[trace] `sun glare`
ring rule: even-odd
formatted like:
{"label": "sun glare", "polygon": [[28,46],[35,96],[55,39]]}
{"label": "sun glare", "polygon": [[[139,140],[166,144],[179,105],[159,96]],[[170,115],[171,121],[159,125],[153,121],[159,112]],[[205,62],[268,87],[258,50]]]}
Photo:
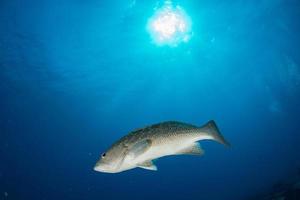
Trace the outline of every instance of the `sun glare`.
{"label": "sun glare", "polygon": [[191,36],[191,22],[188,16],[183,9],[179,6],[174,7],[168,0],[164,6],[156,10],[153,16],[149,19],[147,27],[149,33],[150,33],[151,37],[156,44],[161,45],[177,46],[180,43],[184,42],[188,42]]}

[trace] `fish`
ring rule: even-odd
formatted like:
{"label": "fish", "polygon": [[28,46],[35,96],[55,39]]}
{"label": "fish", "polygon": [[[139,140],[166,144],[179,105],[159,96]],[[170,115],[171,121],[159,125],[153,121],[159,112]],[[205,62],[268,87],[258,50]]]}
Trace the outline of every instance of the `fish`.
{"label": "fish", "polygon": [[136,168],[141,168],[156,171],[157,167],[153,161],[165,156],[178,155],[196,155],[200,156],[204,155],[204,151],[201,147],[199,141],[204,140],[213,140],[226,146],[229,147],[230,145],[221,134],[216,124],[212,119],[204,125],[199,127],[191,124],[175,121],[168,121],[155,124],[135,130],[126,135],[114,143],[106,152],[102,153],[99,159],[94,166],[94,170],[98,172],[111,173],[117,173]]}

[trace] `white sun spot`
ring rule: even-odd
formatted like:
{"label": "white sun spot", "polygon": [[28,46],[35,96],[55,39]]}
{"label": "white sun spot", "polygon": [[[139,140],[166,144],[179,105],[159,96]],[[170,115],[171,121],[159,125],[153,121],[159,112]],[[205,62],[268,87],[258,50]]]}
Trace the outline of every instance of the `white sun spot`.
{"label": "white sun spot", "polygon": [[147,28],[154,42],[159,45],[163,45],[176,46],[182,42],[188,42],[190,38],[191,34],[191,22],[188,16],[180,6],[173,7],[171,3],[168,0],[162,8],[156,10],[155,14],[149,19]]}

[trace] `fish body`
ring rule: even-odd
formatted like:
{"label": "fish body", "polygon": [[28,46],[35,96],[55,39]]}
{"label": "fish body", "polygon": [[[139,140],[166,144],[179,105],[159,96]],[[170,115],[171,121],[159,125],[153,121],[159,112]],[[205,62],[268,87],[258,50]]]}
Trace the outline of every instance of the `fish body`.
{"label": "fish body", "polygon": [[156,124],[139,129],[136,130],[123,137],[115,143],[104,153],[103,153],[93,169],[100,172],[115,173],[120,172],[138,167],[151,170],[157,170],[157,167],[153,164],[152,160],[165,156],[186,154],[195,155],[203,155],[204,153],[198,141],[203,140],[214,140],[229,147],[230,144],[224,139],[214,121],[210,121],[202,127],[198,127],[190,124],[174,121],[169,121]]}

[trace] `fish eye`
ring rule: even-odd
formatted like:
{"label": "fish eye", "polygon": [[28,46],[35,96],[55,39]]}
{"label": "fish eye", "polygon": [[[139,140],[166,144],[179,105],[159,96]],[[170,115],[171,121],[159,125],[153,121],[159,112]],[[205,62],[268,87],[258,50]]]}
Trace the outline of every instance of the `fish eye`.
{"label": "fish eye", "polygon": [[106,155],[106,153],[103,153],[102,156],[103,159]]}

